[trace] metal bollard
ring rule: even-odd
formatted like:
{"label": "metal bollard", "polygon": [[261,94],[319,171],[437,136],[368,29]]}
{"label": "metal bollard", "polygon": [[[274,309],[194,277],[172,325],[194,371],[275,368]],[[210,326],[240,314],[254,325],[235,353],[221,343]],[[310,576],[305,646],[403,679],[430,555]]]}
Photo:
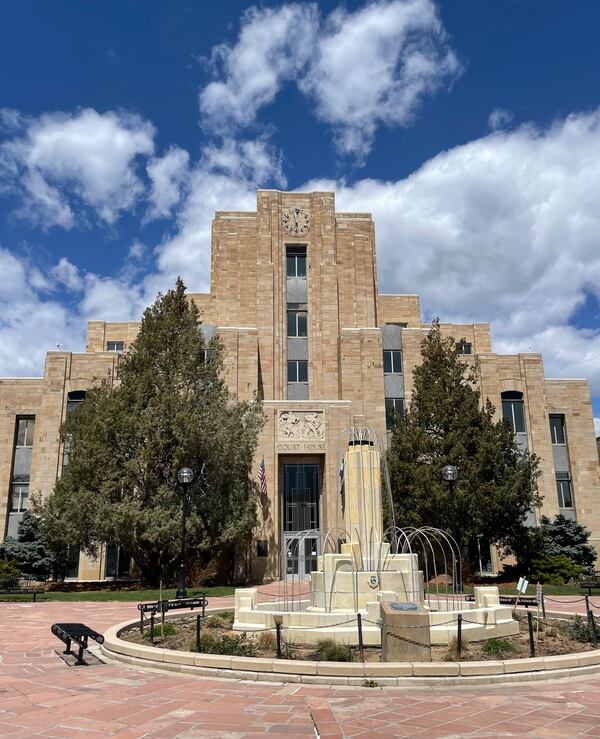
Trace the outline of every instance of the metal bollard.
{"label": "metal bollard", "polygon": [[362,617],[361,613],[357,613],[358,642],[359,648],[360,659],[364,662],[365,658],[364,653],[364,647],[362,625]]}
{"label": "metal bollard", "polygon": [[541,606],[542,616],[545,620],[546,616],[545,601],[545,597],[542,589],[541,598]]}
{"label": "metal bollard", "polygon": [[588,623],[590,630],[593,644],[597,647],[597,637],[596,626],[594,616],[589,603],[589,595],[584,596]]}
{"label": "metal bollard", "polygon": [[281,627],[281,623],[276,623],[276,654],[278,659],[282,659]]}
{"label": "metal bollard", "polygon": [[199,613],[196,617],[196,648],[199,653],[201,650],[201,617]]}
{"label": "metal bollard", "polygon": [[528,628],[529,634],[530,657],[535,657],[535,645],[533,629],[533,615],[531,611],[527,611]]}
{"label": "metal bollard", "polygon": [[140,608],[140,623],[139,627],[140,631],[140,634],[143,638],[143,629],[144,615],[142,610]]}
{"label": "metal bollard", "polygon": [[462,647],[462,620],[463,618],[462,613],[458,613],[457,620],[457,655],[459,660],[461,659]]}
{"label": "metal bollard", "polygon": [[154,644],[154,634],[155,618],[155,614],[152,612],[150,616],[150,635],[151,643]]}

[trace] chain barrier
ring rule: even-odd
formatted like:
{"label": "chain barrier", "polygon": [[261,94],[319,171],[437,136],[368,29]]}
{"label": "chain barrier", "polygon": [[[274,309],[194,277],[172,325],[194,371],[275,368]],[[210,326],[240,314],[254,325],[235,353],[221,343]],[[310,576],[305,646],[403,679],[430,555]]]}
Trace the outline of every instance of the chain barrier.
{"label": "chain barrier", "polygon": [[553,598],[544,594],[544,600],[559,603],[569,604],[578,602],[585,601],[585,596],[582,596],[567,600],[559,598]]}
{"label": "chain barrier", "polygon": [[428,648],[432,645],[428,644],[419,642],[410,638],[401,636],[393,632],[388,632],[388,636],[389,636],[395,639],[418,647]]}
{"label": "chain barrier", "polygon": [[287,630],[295,630],[308,631],[333,628],[351,623],[357,623],[357,619],[355,618],[346,621],[340,622],[333,624],[329,624],[321,626],[298,626],[294,625],[281,627]]}

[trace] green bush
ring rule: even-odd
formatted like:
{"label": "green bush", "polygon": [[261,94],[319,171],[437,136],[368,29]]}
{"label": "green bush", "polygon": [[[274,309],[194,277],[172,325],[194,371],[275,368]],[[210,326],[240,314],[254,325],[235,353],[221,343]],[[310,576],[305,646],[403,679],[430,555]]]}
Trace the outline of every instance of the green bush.
{"label": "green bush", "polygon": [[482,648],[485,653],[497,656],[512,653],[516,650],[515,646],[510,642],[505,639],[493,638],[486,641]]}
{"label": "green bush", "polygon": [[561,585],[570,580],[578,578],[582,570],[582,566],[574,564],[569,557],[563,554],[540,553],[536,558],[532,560],[530,575],[531,580],[553,585]]}
{"label": "green bush", "polygon": [[[224,634],[219,636],[206,631],[201,634],[200,645],[200,649],[201,653],[252,657],[256,656],[256,651],[254,645],[250,642],[246,640],[245,634],[238,635],[230,635]],[[195,650],[195,641],[193,649]]]}
{"label": "green bush", "polygon": [[560,626],[560,629],[563,634],[569,638],[582,643],[593,643],[593,637],[592,630],[586,619],[576,614],[567,624]]}
{"label": "green bush", "polygon": [[14,589],[18,587],[21,574],[16,561],[12,560],[0,560],[0,589]]}
{"label": "green bush", "polygon": [[340,644],[331,639],[325,639],[327,640],[322,640],[317,643],[317,658],[325,661],[348,662],[352,662],[354,659],[354,652],[348,645]]}

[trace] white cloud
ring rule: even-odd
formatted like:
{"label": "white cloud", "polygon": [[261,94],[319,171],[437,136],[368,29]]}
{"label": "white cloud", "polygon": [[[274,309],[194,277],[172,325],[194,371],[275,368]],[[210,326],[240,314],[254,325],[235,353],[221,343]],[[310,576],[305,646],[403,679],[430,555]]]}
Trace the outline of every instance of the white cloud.
{"label": "white cloud", "polygon": [[18,258],[5,248],[0,248],[0,273],[2,277],[0,284],[0,376],[28,376],[41,375],[46,352],[55,348],[56,342],[60,341],[64,349],[79,350],[83,347],[85,326],[57,301],[40,296],[40,292],[45,291],[49,284],[46,280],[39,281],[39,271],[25,260]]}
{"label": "white cloud", "polygon": [[447,42],[446,34],[438,17],[434,3],[429,0],[381,0],[353,13],[339,9],[330,15],[318,40],[317,53],[307,75],[300,83],[301,89],[315,99],[317,117],[333,126],[335,143],[340,153],[354,155],[361,161],[369,153],[378,125],[407,126],[411,124],[424,97],[451,83],[460,74],[461,66]]}
{"label": "white cloud", "polygon": [[180,202],[189,173],[189,156],[188,152],[177,147],[173,147],[162,157],[152,159],[147,165],[147,172],[152,184],[150,195],[151,206],[148,213],[148,218],[170,217],[173,208]]}
{"label": "white cloud", "polygon": [[50,274],[59,284],[64,285],[69,291],[78,292],[83,288],[83,279],[80,274],[79,269],[66,258],[62,257],[56,265],[50,269]]}
{"label": "white cloud", "polygon": [[[594,394],[600,394],[600,332],[575,329],[567,320],[584,301],[586,290],[600,297],[600,119],[600,109],[588,114],[572,115],[543,131],[529,125],[507,132],[499,132],[439,154],[406,179],[390,183],[366,179],[351,185],[337,184],[337,210],[372,210],[377,230],[379,289],[384,292],[420,293],[426,318],[438,315],[444,320],[492,322],[496,348],[502,351],[543,351],[547,376],[589,376]],[[301,188],[336,188],[335,182],[315,182]]]}
{"label": "white cloud", "polygon": [[83,109],[73,114],[50,113],[23,121],[21,134],[8,139],[0,145],[0,181],[20,195],[23,203],[17,214],[31,219],[46,227],[58,225],[69,229],[75,222],[75,204],[92,208],[105,223],[112,224],[122,211],[131,210],[145,189],[136,172],[136,159],[139,155],[150,156],[153,152],[154,126],[136,115],[111,111],[101,114],[92,109]]}
{"label": "white cloud", "polygon": [[199,102],[204,126],[215,134],[227,135],[253,122],[259,109],[273,100],[282,83],[299,75],[314,50],[314,38],[318,25],[318,11],[315,4],[294,4],[275,8],[263,8],[251,7],[242,16],[240,33],[235,46],[220,45],[213,48],[211,58],[212,66],[222,71],[223,81],[216,80],[208,84],[200,93]]}
{"label": "white cloud", "polygon": [[314,103],[318,118],[333,127],[335,144],[341,154],[351,154],[361,161],[368,153],[378,126],[406,126],[411,124],[423,98],[450,84],[460,74],[461,66],[450,46],[432,0],[381,0],[351,13],[339,8],[321,22],[317,6],[292,4],[273,9],[250,8],[242,18],[240,35],[235,46],[221,45],[213,49],[212,59],[219,78],[209,84],[200,92],[200,110],[204,126],[214,133],[227,136],[254,122],[260,108],[272,102],[282,85],[292,79]]}
{"label": "white cloud", "polygon": [[493,110],[488,119],[488,125],[491,130],[496,130],[507,127],[513,121],[513,114],[506,110],[501,108],[497,108]]}

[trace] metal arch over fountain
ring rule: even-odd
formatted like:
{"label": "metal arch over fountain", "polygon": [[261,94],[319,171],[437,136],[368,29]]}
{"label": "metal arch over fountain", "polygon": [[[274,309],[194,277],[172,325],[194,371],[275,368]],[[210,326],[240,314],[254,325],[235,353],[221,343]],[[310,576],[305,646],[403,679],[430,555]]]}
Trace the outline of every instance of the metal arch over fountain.
{"label": "metal arch over fountain", "polygon": [[[457,543],[448,533],[434,527],[402,528],[395,525],[388,471],[380,438],[373,428],[349,428],[341,435],[339,449],[340,488],[336,505],[336,520],[345,522],[324,532],[317,529],[302,531],[287,539],[281,553],[283,572],[287,560],[302,551],[307,541],[318,541],[320,545],[316,569],[309,574],[310,593],[307,592],[299,573],[281,581],[279,597],[272,603],[258,603],[258,588],[236,589],[234,630],[251,631],[274,627],[276,616],[287,630],[287,638],[293,641],[315,642],[326,637],[349,644],[357,643],[356,613],[361,613],[364,619],[363,635],[365,644],[378,645],[382,637],[378,623],[382,602],[417,603],[429,611],[432,643],[446,644],[455,635],[456,627],[449,627],[450,615],[469,609],[468,638],[479,639],[518,633],[518,624],[511,618],[511,609],[500,605],[497,587],[475,588],[475,602],[472,609],[454,590],[453,583],[461,581],[461,558]],[[391,522],[387,530],[383,528],[383,495],[387,498]]]}

